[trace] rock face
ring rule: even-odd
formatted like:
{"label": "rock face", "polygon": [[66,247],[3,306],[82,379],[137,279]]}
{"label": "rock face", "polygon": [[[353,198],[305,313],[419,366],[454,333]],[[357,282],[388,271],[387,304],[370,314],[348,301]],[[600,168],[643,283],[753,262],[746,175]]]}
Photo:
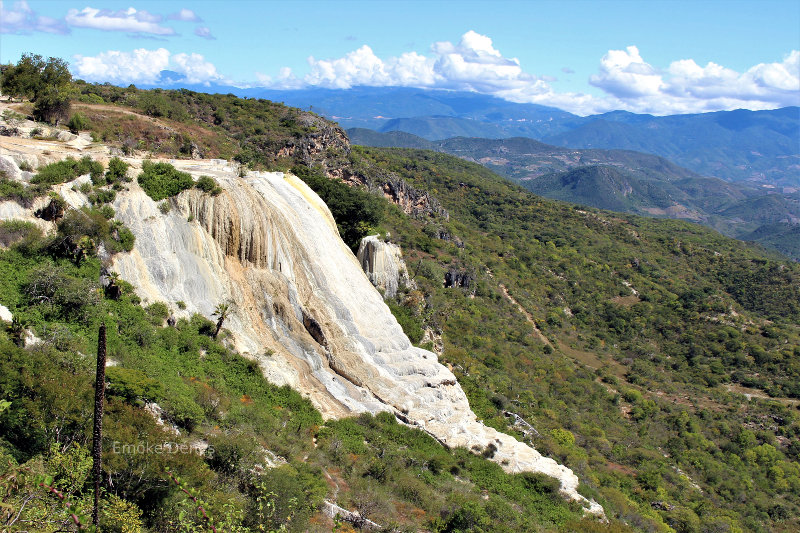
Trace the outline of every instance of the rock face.
{"label": "rock face", "polygon": [[[170,210],[165,213],[133,182],[113,202],[117,217],[137,236],[134,251],[114,256],[111,268],[133,285],[144,302],[165,301],[179,318],[196,312],[210,318],[216,305],[229,302],[232,311],[224,324],[236,349],[258,361],[266,377],[276,384],[288,384],[305,394],[328,419],[363,412],[391,411],[403,422],[421,428],[445,445],[476,450],[495,449],[493,459],[510,472],[534,471],[558,478],[566,497],[584,502],[596,514],[603,509],[577,494],[578,478],[570,470],[511,437],[479,423],[454,375],[438,361],[434,353],[413,347],[355,257],[339,237],[334,220],[322,200],[298,178],[280,173],[251,173],[240,179],[235,169],[219,161],[173,161],[174,165],[194,176],[212,175],[224,191],[215,197],[193,188],[170,200]],[[178,310],[178,301],[184,302],[186,309]]]}
{"label": "rock face", "polygon": [[363,238],[358,249],[357,258],[363,270],[373,285],[384,293],[384,298],[391,298],[395,296],[401,284],[408,286],[411,282],[405,263],[402,258],[402,253],[400,247],[392,243],[382,241],[375,235]]}
{"label": "rock face", "polygon": [[362,186],[373,192],[377,192],[402,209],[404,213],[418,218],[437,217],[448,219],[449,214],[436,199],[427,192],[415,188],[394,173],[383,171],[375,171],[372,178],[360,171],[352,169],[348,157],[351,152],[350,142],[344,130],[337,126],[311,113],[303,113],[299,118],[301,125],[313,127],[314,132],[290,142],[279,151],[279,157],[291,157],[299,159],[309,166],[317,166],[323,169],[328,177],[344,181],[352,186]]}
{"label": "rock face", "polygon": [[445,288],[462,288],[467,289],[471,287],[474,280],[474,276],[467,272],[454,268],[450,268],[445,274],[443,283]]}

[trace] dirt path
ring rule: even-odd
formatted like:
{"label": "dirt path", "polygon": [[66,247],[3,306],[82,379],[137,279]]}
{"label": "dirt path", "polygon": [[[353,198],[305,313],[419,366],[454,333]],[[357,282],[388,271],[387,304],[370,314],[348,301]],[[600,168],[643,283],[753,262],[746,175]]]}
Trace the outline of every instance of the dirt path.
{"label": "dirt path", "polygon": [[[520,312],[533,327],[535,336],[541,341],[547,345],[552,347],[552,345],[548,339],[541,333],[532,315],[512,296],[510,294],[506,286],[502,282],[497,284],[505,298],[518,308]],[[494,278],[492,271],[486,268],[486,272],[493,280]]]}
{"label": "dirt path", "polygon": [[788,406],[795,406],[800,404],[800,400],[791,398],[772,397],[763,391],[758,389],[746,387],[738,384],[726,384],[725,388],[730,392],[741,394],[745,396],[748,400],[755,398],[776,401]]}

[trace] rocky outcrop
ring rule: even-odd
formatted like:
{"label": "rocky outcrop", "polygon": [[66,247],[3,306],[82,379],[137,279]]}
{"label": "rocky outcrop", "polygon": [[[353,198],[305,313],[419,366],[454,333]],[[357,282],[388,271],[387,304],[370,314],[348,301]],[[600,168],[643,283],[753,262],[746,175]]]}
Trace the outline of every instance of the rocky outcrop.
{"label": "rocky outcrop", "polygon": [[299,160],[309,167],[320,167],[329,178],[341,180],[352,186],[363,187],[373,192],[381,194],[393,203],[397,205],[408,215],[420,218],[437,217],[448,219],[450,214],[441,206],[438,200],[425,191],[413,187],[394,173],[375,168],[368,172],[363,169],[354,169],[349,160],[351,149],[349,140],[344,130],[334,124],[311,113],[302,113],[297,121],[313,131],[298,139],[291,141],[279,151],[278,156]]}
{"label": "rocky outcrop", "polygon": [[399,286],[408,286],[412,285],[405,263],[402,258],[401,248],[393,243],[381,241],[376,234],[362,239],[357,254],[357,258],[362,268],[373,285],[383,292],[384,298],[393,298],[397,293]]}
{"label": "rocky outcrop", "polygon": [[464,270],[454,268],[450,268],[445,274],[443,282],[445,288],[459,288],[468,289],[472,287],[474,280],[474,275]]}
{"label": "rocky outcrop", "polygon": [[439,201],[427,192],[417,189],[393,173],[388,173],[376,169],[371,177],[364,172],[345,169],[342,173],[344,181],[353,186],[363,186],[373,192],[381,194],[390,201],[399,206],[404,213],[415,218],[441,218],[445,220],[449,220],[449,214]]}
{"label": "rocky outcrop", "polygon": [[322,168],[329,177],[340,179],[344,179],[343,170],[351,150],[349,140],[344,130],[336,125],[312,113],[301,113],[296,120],[302,126],[311,131],[302,137],[289,141],[278,153],[278,157],[289,158],[301,161],[308,166],[317,166]]}
{"label": "rocky outcrop", "polygon": [[129,253],[115,255],[110,269],[132,285],[143,302],[167,302],[176,317],[199,313],[210,318],[218,303],[230,303],[231,312],[225,322],[233,348],[257,361],[266,377],[276,384],[287,384],[306,394],[327,419],[363,412],[389,411],[405,422],[422,429],[447,446],[477,450],[494,449],[493,459],[510,472],[535,471],[559,478],[563,494],[602,512],[600,508],[577,494],[578,478],[572,472],[523,443],[478,421],[453,373],[438,362],[436,354],[413,346],[363,271],[360,263],[339,237],[332,215],[319,197],[298,178],[280,173],[251,173],[240,179],[237,169],[218,161],[173,161],[175,166],[195,176],[211,175],[224,191],[215,197],[193,188],[170,200],[171,208],[165,213],[133,182],[118,194],[113,206],[117,216],[136,236],[136,247]]}

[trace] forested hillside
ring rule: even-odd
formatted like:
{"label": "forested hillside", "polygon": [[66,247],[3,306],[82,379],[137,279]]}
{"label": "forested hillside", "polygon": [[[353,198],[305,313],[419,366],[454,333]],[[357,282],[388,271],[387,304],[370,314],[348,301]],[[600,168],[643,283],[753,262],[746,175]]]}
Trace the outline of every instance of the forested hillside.
{"label": "forested hillside", "polygon": [[356,128],[347,131],[353,143],[367,146],[433,149],[476,162],[542,196],[588,206],[643,215],[689,220],[710,226],[728,236],[758,242],[798,261],[795,234],[800,220],[800,193],[795,187],[777,187],[749,182],[731,182],[699,175],[658,156],[626,150],[580,149],[553,146],[527,138],[487,139],[459,137],[433,142],[401,131],[383,133]]}
{"label": "forested hillside", "polygon": [[[118,279],[110,293],[97,283],[103,266],[92,243],[122,240],[107,199],[128,183],[106,168],[87,169],[94,208],[64,217],[55,234],[44,236],[31,224],[2,222],[0,300],[16,317],[0,335],[0,437],[3,521],[31,530],[76,529],[69,512],[87,513],[91,498],[88,451],[96,330],[103,321],[109,329],[109,403],[106,415],[104,525],[110,531],[265,530],[329,531],[335,525],[319,511],[327,499],[395,531],[795,531],[800,525],[800,415],[800,265],[766,258],[759,250],[694,224],[575,207],[535,196],[478,165],[443,154],[419,150],[350,148],[341,130],[313,115],[266,101],[179,91],[147,91],[81,84],[82,103],[74,104],[94,138],[129,154],[231,158],[252,169],[295,169],[329,204],[341,230],[374,233],[401,245],[416,288],[406,287],[388,304],[412,341],[440,353],[466,391],[474,411],[487,424],[512,434],[573,469],[583,482],[579,490],[604,506],[609,523],[582,517],[579,507],[562,499],[549,479],[531,474],[511,475],[468,449],[447,450],[423,432],[407,428],[386,414],[323,422],[319,413],[297,391],[268,384],[254,363],[230,351],[210,316],[167,323],[171,310],[156,301],[143,306],[131,286]],[[404,183],[435,198],[444,209],[409,216],[373,188],[371,199],[335,179],[358,175],[377,183]],[[164,441],[184,444],[205,454],[114,454],[113,445]],[[41,188],[74,178],[73,167],[37,171]],[[26,189],[3,180],[3,199],[24,201]],[[23,348],[24,329],[32,330],[42,342]],[[335,528],[368,527],[365,520],[349,520]]]}

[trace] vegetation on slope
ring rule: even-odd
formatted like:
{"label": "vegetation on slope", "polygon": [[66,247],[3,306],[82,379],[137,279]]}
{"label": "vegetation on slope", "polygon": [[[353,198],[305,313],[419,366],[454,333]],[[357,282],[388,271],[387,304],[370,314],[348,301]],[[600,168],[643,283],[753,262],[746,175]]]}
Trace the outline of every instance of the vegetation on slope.
{"label": "vegetation on slope", "polygon": [[[562,499],[553,480],[540,475],[506,475],[500,467],[466,450],[447,450],[423,432],[400,425],[389,414],[328,422],[298,392],[266,383],[258,364],[228,350],[212,321],[198,315],[170,322],[173,311],[161,302],[141,302],[128,284],[107,274],[89,243],[102,236],[105,218],[68,209],[53,236],[43,236],[32,224],[11,221],[0,224],[0,302],[12,311],[15,321],[0,328],[0,520],[4,527],[33,531],[78,530],[71,513],[85,525],[93,498],[89,452],[97,328],[105,322],[108,333],[108,403],[105,413],[103,454],[104,472],[100,528],[109,531],[173,531],[208,530],[245,532],[270,530],[327,531],[335,525],[319,511],[324,497],[390,528],[402,531],[433,530],[532,531],[592,527],[593,521],[582,522],[580,507]],[[78,258],[65,243],[81,243],[84,253]],[[340,193],[360,198],[363,193],[345,187]],[[36,333],[40,341],[25,341],[26,329]],[[104,276],[112,282],[104,287],[97,281]]]}
{"label": "vegetation on slope", "polygon": [[[504,431],[513,421],[503,413],[515,412],[539,431],[517,434],[574,469],[585,483],[584,492],[597,498],[609,515],[640,530],[662,530],[667,525],[679,531],[789,531],[795,529],[800,484],[797,439],[800,424],[795,401],[746,400],[739,392],[753,386],[779,397],[798,398],[800,269],[796,264],[767,260],[757,250],[696,225],[577,208],[537,198],[474,164],[434,152],[358,148],[353,155],[355,165],[393,171],[416,186],[433,192],[451,214],[450,221],[410,221],[391,210],[386,226],[402,247],[421,291],[398,295],[398,303],[406,305],[444,335],[443,361],[452,366],[480,418]],[[474,274],[475,282],[466,290],[442,288],[444,270],[453,268]],[[550,344],[543,344],[518,308],[505,297],[503,287],[531,316]],[[462,239],[465,247],[435,237],[443,232]]]}
{"label": "vegetation on slope", "polygon": [[[769,260],[754,249],[694,225],[582,209],[540,199],[481,168],[445,155],[419,151],[355,150],[349,163],[365,174],[393,172],[442,201],[451,218],[407,217],[391,205],[374,224],[402,245],[419,290],[403,290],[391,306],[407,328],[430,327],[444,336],[443,361],[452,367],[482,421],[516,435],[575,470],[583,482],[580,491],[605,506],[610,524],[580,521],[579,511],[554,495],[546,480],[536,476],[507,476],[496,466],[465,450],[445,450],[424,434],[398,425],[387,415],[321,423],[319,416],[298,394],[266,384],[256,366],[228,351],[213,339],[214,323],[197,316],[165,327],[170,310],[156,302],[142,308],[125,283],[119,300],[96,289],[101,264],[91,257],[80,262],[43,242],[32,228],[4,223],[0,242],[18,242],[0,254],[0,300],[20,320],[0,336],[0,398],[12,402],[0,415],[1,453],[13,458],[8,468],[3,460],[3,501],[17,511],[30,495],[26,528],[70,527],[68,517],[56,499],[35,484],[35,474],[48,474],[77,506],[86,506],[91,495],[85,474],[92,359],[99,320],[109,324],[110,355],[120,364],[108,373],[112,398],[107,415],[108,437],[126,445],[168,441],[213,447],[206,455],[114,454],[113,441],[104,449],[113,486],[107,486],[106,507],[153,531],[208,527],[189,498],[170,481],[167,467],[208,504],[209,515],[226,530],[277,528],[324,530],[332,527],[315,510],[324,495],[384,525],[409,530],[430,530],[796,531],[800,486],[797,403],[798,266]],[[226,136],[225,128],[243,132],[249,120],[243,113],[222,128],[177,115],[155,119],[223,154],[237,155],[249,141]],[[217,107],[282,110],[278,104],[169,91],[165,101],[195,98]],[[156,401],[181,435],[170,434],[141,406]],[[269,165],[299,162],[284,156],[254,147],[254,160]],[[45,342],[23,349],[15,344],[28,324]],[[465,273],[466,287],[445,289],[441,282],[447,270]],[[352,203],[345,189],[321,185],[331,202]],[[287,459],[288,465],[262,471],[267,449]],[[279,122],[272,134],[287,143],[304,142]],[[336,223],[358,225],[359,210],[342,209]],[[148,94],[140,90],[96,87],[98,94]],[[99,113],[129,112],[105,101],[93,108]],[[747,400],[739,392],[778,398]],[[175,138],[159,146],[180,147]],[[133,116],[137,128],[148,121]]]}

